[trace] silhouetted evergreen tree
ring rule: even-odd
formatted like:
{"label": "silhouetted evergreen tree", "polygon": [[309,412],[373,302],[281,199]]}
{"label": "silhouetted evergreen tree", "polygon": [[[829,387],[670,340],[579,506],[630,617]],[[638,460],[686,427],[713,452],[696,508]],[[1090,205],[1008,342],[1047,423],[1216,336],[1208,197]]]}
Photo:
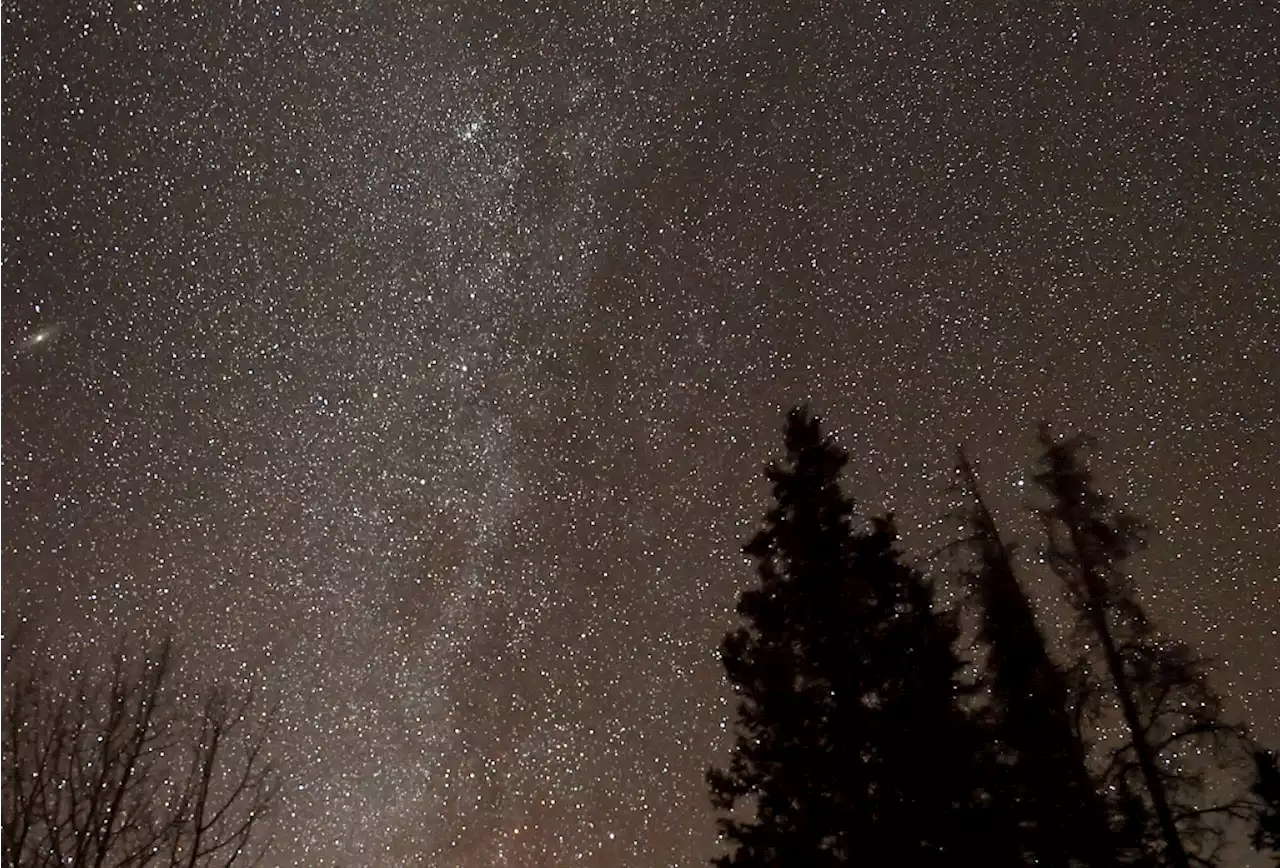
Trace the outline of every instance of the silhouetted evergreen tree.
{"label": "silhouetted evergreen tree", "polygon": [[1151,625],[1121,564],[1144,547],[1144,527],[1097,490],[1080,454],[1090,441],[1082,436],[1057,441],[1042,425],[1042,471],[1035,477],[1050,502],[1041,513],[1048,539],[1046,560],[1065,585],[1078,616],[1082,673],[1098,672],[1096,701],[1101,702],[1103,692],[1115,698],[1126,742],[1112,753],[1102,779],[1113,791],[1128,796],[1116,806],[1127,827],[1147,825],[1140,844],[1156,864],[1179,868],[1217,864],[1218,849],[1227,836],[1226,823],[1243,815],[1245,802],[1238,798],[1218,798],[1202,756],[1230,762],[1230,752],[1240,746],[1240,731],[1223,722],[1220,701],[1208,686],[1204,665],[1180,645],[1160,638]]}
{"label": "silhouetted evergreen tree", "polygon": [[1149,806],[1149,800],[1144,799],[1135,789],[1135,783],[1130,776],[1120,775],[1109,783],[1109,808],[1113,823],[1113,833],[1117,840],[1118,852],[1124,853],[1123,864],[1135,868],[1159,868],[1164,864],[1151,844],[1152,833],[1156,825]]}
{"label": "silhouetted evergreen tree", "polygon": [[1052,659],[1046,639],[1036,620],[1033,605],[1018,580],[1011,551],[1003,541],[983,495],[975,471],[962,450],[957,450],[958,470],[970,503],[965,512],[974,566],[964,572],[971,592],[979,606],[978,638],[986,647],[985,679],[991,695],[990,722],[1001,784],[994,794],[994,806],[1005,818],[1018,851],[1026,863],[1052,868],[1081,865],[1105,868],[1121,864],[1117,847],[1120,838],[1111,833],[1106,804],[1097,792],[1087,764],[1087,750],[1078,727],[1073,726],[1072,696],[1066,675]]}
{"label": "silhouetted evergreen tree", "polygon": [[1253,752],[1254,778],[1251,790],[1256,800],[1254,818],[1255,826],[1252,838],[1255,848],[1262,852],[1269,852],[1276,857],[1276,864],[1280,866],[1280,760],[1275,752],[1258,749]]}
{"label": "silhouetted evergreen tree", "polygon": [[800,408],[789,414],[785,430],[786,459],[768,468],[774,502],[761,529],[744,549],[756,562],[758,585],[742,593],[737,609],[746,624],[728,634],[722,648],[722,661],[737,698],[733,753],[728,768],[710,770],[708,780],[728,852],[714,860],[722,868],[872,864],[915,866],[994,864],[976,851],[985,812],[976,810],[981,735],[961,705],[960,661],[952,649],[958,633],[953,619],[934,612],[932,588],[919,573],[899,560],[892,517],[871,520],[868,530],[854,530],[851,504],[839,487],[846,454],[821,432],[819,421]]}

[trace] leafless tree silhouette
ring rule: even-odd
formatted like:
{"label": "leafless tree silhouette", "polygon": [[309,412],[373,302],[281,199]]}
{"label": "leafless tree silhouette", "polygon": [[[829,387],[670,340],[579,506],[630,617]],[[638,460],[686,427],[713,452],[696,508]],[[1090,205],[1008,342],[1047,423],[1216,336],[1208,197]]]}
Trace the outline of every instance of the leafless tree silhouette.
{"label": "leafless tree silhouette", "polygon": [[254,690],[220,686],[205,690],[184,689],[177,677],[174,652],[167,641],[130,650],[125,642],[107,665],[58,666],[15,641],[6,641],[3,722],[3,857],[6,868],[223,868],[254,863],[266,849],[264,822],[277,791],[276,776],[265,755],[271,715],[260,708]]}

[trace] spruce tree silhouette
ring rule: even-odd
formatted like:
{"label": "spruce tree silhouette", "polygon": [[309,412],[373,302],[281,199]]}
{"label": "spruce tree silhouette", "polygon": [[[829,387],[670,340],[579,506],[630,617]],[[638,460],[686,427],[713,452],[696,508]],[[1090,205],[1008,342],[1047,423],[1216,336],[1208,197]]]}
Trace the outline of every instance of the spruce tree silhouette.
{"label": "spruce tree silhouette", "polygon": [[1087,764],[1088,751],[1078,727],[1073,725],[1072,698],[1066,675],[1053,660],[1031,603],[1018,580],[1011,550],[1002,539],[972,466],[962,449],[956,449],[960,484],[971,502],[964,513],[970,533],[966,540],[973,556],[973,566],[965,571],[965,578],[979,609],[978,639],[987,647],[986,682],[991,694],[990,728],[1001,762],[996,767],[1002,779],[993,796],[994,808],[1006,816],[1017,848],[1025,863],[1054,868],[1081,866],[1112,868],[1120,863],[1105,804],[1096,789]]}
{"label": "spruce tree silhouette", "polygon": [[1254,821],[1255,827],[1252,838],[1254,846],[1258,851],[1271,853],[1276,858],[1276,864],[1280,866],[1280,760],[1275,752],[1259,749],[1253,752],[1254,776],[1251,791],[1256,800]]}
{"label": "spruce tree silhouette", "polygon": [[1182,868],[1222,864],[1221,846],[1229,838],[1229,824],[1248,815],[1244,797],[1215,798],[1206,760],[1225,768],[1242,757],[1243,732],[1223,720],[1220,700],[1207,685],[1206,666],[1180,645],[1161,637],[1152,626],[1121,563],[1145,547],[1144,526],[1094,487],[1092,475],[1080,455],[1092,441],[1084,435],[1057,440],[1043,424],[1039,435],[1044,449],[1036,480],[1048,496],[1048,507],[1040,511],[1048,537],[1045,559],[1064,584],[1077,614],[1077,633],[1082,649],[1077,666],[1098,688],[1093,700],[1098,703],[1109,693],[1118,708],[1126,743],[1113,752],[1101,778],[1109,789],[1129,796],[1116,806],[1127,830],[1147,824],[1142,845],[1153,864]]}
{"label": "spruce tree silhouette", "polygon": [[953,617],[935,613],[933,589],[918,572],[900,561],[892,517],[872,518],[866,530],[854,530],[852,506],[839,487],[847,455],[821,432],[820,422],[801,407],[789,413],[785,428],[786,459],[768,468],[774,501],[763,526],[743,550],[756,562],[758,585],[742,593],[737,609],[746,624],[726,635],[721,658],[736,696],[735,743],[728,768],[709,770],[708,781],[728,851],[713,861],[722,868],[896,864],[904,866],[989,865],[985,813],[978,807],[982,734],[961,706],[960,662],[953,649],[958,633]]}

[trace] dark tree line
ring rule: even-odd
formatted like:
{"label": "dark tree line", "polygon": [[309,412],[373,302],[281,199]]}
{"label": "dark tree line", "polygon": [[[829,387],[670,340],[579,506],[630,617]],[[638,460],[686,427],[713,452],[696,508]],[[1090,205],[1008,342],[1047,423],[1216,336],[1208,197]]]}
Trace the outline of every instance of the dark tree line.
{"label": "dark tree line", "polygon": [[[718,867],[868,865],[1087,868],[1225,868],[1231,841],[1251,837],[1258,850],[1280,857],[1280,773],[1274,755],[1252,744],[1244,728],[1227,721],[1202,660],[1155,628],[1137,596],[1127,564],[1145,545],[1146,528],[1097,488],[1086,462],[1087,437],[1057,438],[1043,428],[1036,481],[1045,540],[1038,554],[1061,586],[1074,619],[1066,636],[1052,639],[1040,622],[1011,546],[1001,535],[971,462],[959,451],[957,465],[967,535],[950,548],[961,558],[958,576],[970,593],[966,613],[941,609],[934,581],[903,560],[892,515],[858,516],[840,484],[848,456],[803,407],[786,418],[783,460],[768,466],[773,499],[762,527],[745,547],[759,579],[738,601],[742,623],[722,644],[722,661],[737,703],[730,763],[708,773],[724,846]],[[977,630],[973,647],[962,647],[960,618],[969,613]],[[970,656],[980,675],[964,675]]]}
{"label": "dark tree line", "polygon": [[[938,581],[903,558],[893,515],[859,514],[840,484],[849,457],[804,408],[786,418],[783,459],[767,468],[773,502],[744,552],[756,563],[757,583],[739,597],[741,624],[724,639],[721,658],[737,702],[730,763],[708,773],[724,846],[718,868],[877,866],[888,868],[1229,868],[1230,845],[1245,841],[1280,864],[1280,764],[1229,720],[1208,681],[1206,662],[1153,626],[1134,589],[1131,562],[1145,545],[1146,528],[1098,488],[1086,464],[1087,437],[1056,438],[1042,429],[1036,479],[1044,537],[1037,555],[1061,588],[1072,622],[1060,637],[1045,628],[1025,587],[1024,570],[994,516],[974,465],[957,451],[957,487],[962,496],[963,537],[948,547],[966,601],[954,610],[941,606]],[[168,643],[122,650],[102,666],[89,659],[57,666],[18,637],[5,637],[3,709],[3,816],[0,843],[5,868],[226,868],[253,863],[262,854],[278,783],[266,751],[269,720],[251,692],[187,686]]]}

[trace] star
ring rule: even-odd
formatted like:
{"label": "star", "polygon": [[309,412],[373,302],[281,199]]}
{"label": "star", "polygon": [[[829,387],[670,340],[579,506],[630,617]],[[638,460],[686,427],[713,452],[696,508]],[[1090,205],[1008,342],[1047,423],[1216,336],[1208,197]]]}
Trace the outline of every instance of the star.
{"label": "star", "polygon": [[738,553],[767,508],[758,468],[778,451],[783,409],[808,399],[851,452],[849,491],[867,511],[891,507],[902,519],[905,547],[922,557],[954,540],[946,496],[957,442],[980,464],[1007,533],[1036,558],[1030,465],[1038,420],[1097,434],[1109,489],[1158,530],[1138,578],[1154,618],[1220,664],[1223,693],[1264,742],[1280,744],[1280,671],[1275,652],[1280,474],[1268,419],[1275,417],[1275,234],[1280,162],[1268,116],[1276,39],[1258,4],[1228,0],[1173,15],[1170,4],[941,0],[885,5],[829,2],[326,3],[282,0],[205,15],[200,4],[148,4],[140,16],[63,3],[13,3],[5,18],[4,326],[4,601],[5,635],[22,612],[54,648],[108,648],[123,631],[180,637],[192,679],[258,680],[281,711],[274,760],[291,774],[266,868],[494,864],[502,840],[527,864],[704,864],[717,847],[703,769],[726,758],[726,685],[716,654],[750,570]]}

